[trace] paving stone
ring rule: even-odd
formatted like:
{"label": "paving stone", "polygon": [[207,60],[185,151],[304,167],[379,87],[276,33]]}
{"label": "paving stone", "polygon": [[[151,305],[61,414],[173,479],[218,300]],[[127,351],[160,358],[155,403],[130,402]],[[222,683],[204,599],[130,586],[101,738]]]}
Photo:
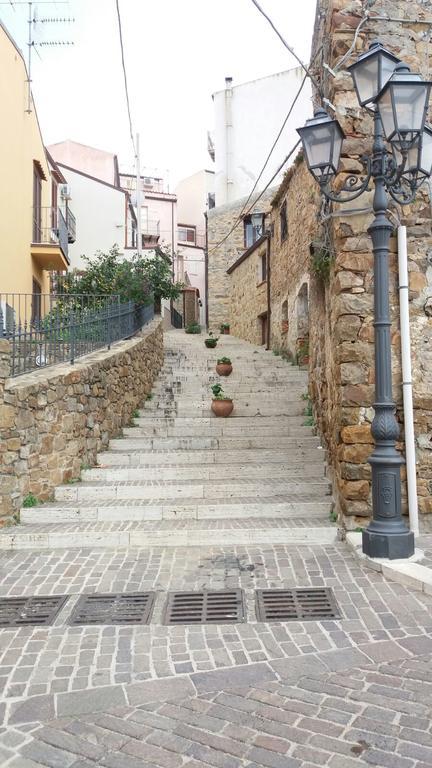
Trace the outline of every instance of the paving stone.
{"label": "paving stone", "polygon": [[63,694],[57,694],[57,712],[59,716],[75,715],[106,710],[108,701],[110,708],[112,708],[126,704],[126,696],[123,689],[119,686],[110,686]]}

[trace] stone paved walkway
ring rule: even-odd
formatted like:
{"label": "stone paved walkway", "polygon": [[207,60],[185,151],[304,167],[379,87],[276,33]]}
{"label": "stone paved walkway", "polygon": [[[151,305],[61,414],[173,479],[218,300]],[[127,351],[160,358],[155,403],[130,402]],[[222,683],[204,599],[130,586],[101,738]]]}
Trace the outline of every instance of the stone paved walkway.
{"label": "stone paved walkway", "polygon": [[[432,768],[432,597],[386,579],[362,565],[343,542],[338,542],[328,518],[328,500],[318,497],[304,508],[304,495],[289,508],[285,496],[258,499],[251,493],[223,509],[212,503],[222,517],[190,519],[191,505],[178,519],[169,517],[170,503],[164,500],[167,518],[153,499],[151,506],[163,519],[141,520],[149,504],[96,506],[66,501],[48,506],[42,514],[53,518],[37,524],[51,532],[67,524],[64,544],[56,548],[4,550],[0,553],[0,596],[70,595],[70,599],[52,626],[0,629],[0,764],[12,768],[178,768],[311,768],[316,765],[337,768],[372,765],[384,768]],[[245,624],[165,626],[162,614],[168,590],[243,588],[246,601]],[[255,589],[320,585],[332,588],[342,615],[341,620],[264,623],[256,620]],[[158,598],[149,626],[69,626],[68,619],[79,596],[85,593],[129,592],[155,590]],[[222,538],[211,546],[150,546],[130,547],[75,545],[74,533],[115,533],[140,529],[146,533],[165,528],[177,537],[194,525]],[[195,448],[191,465],[191,446],[147,453],[144,466],[141,451],[131,452],[120,442],[121,465],[151,467],[154,455],[162,468],[217,465],[220,447]],[[231,442],[230,459],[224,466],[250,467],[266,457],[271,468],[308,464],[289,448],[251,446],[241,462]],[[282,541],[238,543],[235,538],[251,530],[287,537]],[[143,410],[142,420],[172,418],[153,414],[171,407],[156,396]],[[289,540],[290,532],[312,530],[322,531],[323,543]],[[265,375],[269,381],[283,375],[283,364],[271,359]],[[75,507],[85,519],[67,523],[57,517]],[[86,521],[85,511],[103,509],[109,520]],[[280,504],[279,517],[263,516],[262,505]],[[118,467],[112,453],[106,453],[103,465]],[[172,346],[180,345],[184,336],[174,335]],[[182,403],[176,399],[175,425]],[[421,544],[432,551],[427,534]],[[246,391],[242,407],[250,407]]]}

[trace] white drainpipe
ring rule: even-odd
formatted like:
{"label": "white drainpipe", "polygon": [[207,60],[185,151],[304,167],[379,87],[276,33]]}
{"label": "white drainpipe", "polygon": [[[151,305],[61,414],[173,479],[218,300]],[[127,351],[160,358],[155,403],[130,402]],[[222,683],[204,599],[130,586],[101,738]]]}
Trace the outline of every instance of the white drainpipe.
{"label": "white drainpipe", "polygon": [[399,281],[400,318],[402,365],[403,395],[405,441],[408,497],[410,528],[415,535],[419,535],[417,488],[416,471],[415,443],[413,409],[412,380],[410,338],[409,303],[409,287],[407,261],[408,259],[406,226],[398,226],[398,259]]}

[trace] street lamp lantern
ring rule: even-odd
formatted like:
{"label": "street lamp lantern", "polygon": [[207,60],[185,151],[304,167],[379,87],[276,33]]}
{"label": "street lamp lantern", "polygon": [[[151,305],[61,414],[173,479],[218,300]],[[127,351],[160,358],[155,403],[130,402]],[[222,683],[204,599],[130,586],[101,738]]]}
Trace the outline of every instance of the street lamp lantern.
{"label": "street lamp lantern", "polygon": [[404,157],[396,145],[392,145],[393,154],[397,167],[402,169],[402,177],[418,177],[429,178],[432,172],[432,127],[426,124],[420,138],[413,144]]}
{"label": "street lamp lantern", "polygon": [[337,120],[332,120],[324,109],[320,108],[315,111],[313,118],[306,121],[305,127],[296,130],[301,138],[304,152],[309,170],[320,184],[326,183],[337,173],[339,164],[343,140],[345,135]]}
{"label": "street lamp lantern", "polygon": [[308,167],[327,199],[339,203],[352,201],[368,189],[372,180],[374,185],[373,209],[375,216],[368,229],[372,240],[374,263],[375,412],[371,427],[375,445],[369,460],[372,470],[372,499],[373,519],[363,534],[363,552],[372,557],[393,558],[409,558],[414,552],[414,533],[408,530],[402,518],[401,501],[401,470],[404,460],[396,448],[400,432],[392,390],[391,339],[391,323],[389,299],[389,245],[394,226],[387,213],[389,196],[402,205],[410,204],[415,198],[418,189],[432,173],[432,127],[424,126],[432,83],[424,81],[421,76],[413,73],[377,41],[350,68],[359,102],[373,111],[374,119],[373,147],[369,156],[361,158],[364,168],[364,174],[345,174],[337,192],[331,186],[338,169],[344,135],[337,121],[331,119],[322,108],[299,130]]}
{"label": "street lamp lantern", "polygon": [[369,50],[360,56],[355,63],[347,68],[353,79],[358,100],[361,106],[367,106],[371,104],[389,79],[400,60],[383,46],[378,40],[371,43]]}
{"label": "street lamp lantern", "polygon": [[432,82],[424,81],[420,74],[412,73],[407,65],[401,63],[396,66],[393,74],[377,97],[376,101],[386,139],[402,151],[407,150],[420,139],[425,124]]}

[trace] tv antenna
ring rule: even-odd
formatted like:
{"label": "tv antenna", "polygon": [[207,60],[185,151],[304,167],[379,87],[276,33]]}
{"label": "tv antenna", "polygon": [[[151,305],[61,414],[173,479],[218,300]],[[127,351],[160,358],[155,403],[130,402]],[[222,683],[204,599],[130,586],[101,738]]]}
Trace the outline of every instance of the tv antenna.
{"label": "tv antenna", "polygon": [[[32,112],[32,98],[31,94],[32,72],[32,51],[34,50],[39,56],[38,47],[51,46],[65,46],[74,45],[74,42],[69,40],[45,40],[41,39],[45,24],[65,24],[72,23],[76,20],[71,17],[65,17],[49,16],[39,18],[37,11],[37,5],[55,5],[59,4],[64,5],[68,4],[68,0],[41,0],[36,3],[31,0],[28,3],[28,64],[27,68],[28,72],[28,77],[27,82],[28,88],[27,113]],[[11,2],[12,8],[16,4],[22,5],[26,3],[22,3]]]}

